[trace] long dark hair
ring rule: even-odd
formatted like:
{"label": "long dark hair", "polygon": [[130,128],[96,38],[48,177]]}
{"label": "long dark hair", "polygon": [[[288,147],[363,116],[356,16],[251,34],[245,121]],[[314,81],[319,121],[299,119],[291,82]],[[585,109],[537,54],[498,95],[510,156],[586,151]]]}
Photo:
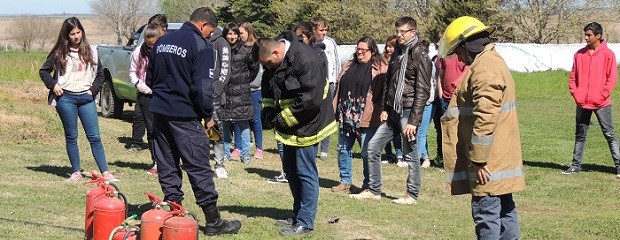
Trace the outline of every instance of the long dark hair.
{"label": "long dark hair", "polygon": [[240,36],[240,32],[238,24],[234,22],[229,22],[229,23],[225,25],[222,32],[222,36],[225,37],[226,37],[229,32],[231,31],[235,32],[238,36],[237,41],[234,43],[230,43],[232,52],[237,52],[241,47],[244,44],[243,41]]}
{"label": "long dark hair", "polygon": [[390,59],[389,59],[393,53],[394,52],[390,53],[390,56],[388,56],[387,50],[388,46],[393,46],[391,47],[395,48],[398,46],[397,37],[396,35],[391,35],[391,36],[387,38],[385,43],[384,50],[382,54],[382,57],[386,64],[387,63],[388,63]]}
{"label": "long dark hair", "polygon": [[[370,61],[373,65],[379,63],[381,60],[381,55],[379,54],[378,47],[375,40],[371,37],[367,36],[364,36],[357,41],[356,46],[360,43],[362,42],[367,43],[369,50],[371,53],[371,57]],[[353,62],[357,64],[359,64],[360,63],[358,58],[357,57],[357,50],[353,55]]]}
{"label": "long dark hair", "polygon": [[[302,34],[306,36],[310,41],[311,44],[314,41],[312,40],[313,34],[313,30],[312,26],[310,22],[302,21],[295,26],[295,27],[293,31],[296,32],[297,30],[301,30]],[[303,42],[303,40],[301,36],[300,35],[299,40]]]}
{"label": "long dark hair", "polygon": [[[78,54],[80,59],[84,64],[93,66],[97,64],[94,61],[90,46],[87,40],[85,31],[80,21],[75,17],[71,17],[64,20],[56,42],[48,57],[54,54],[56,63],[60,63],[61,67],[61,71],[64,71],[67,61],[67,57],[70,51],[70,43],[69,34],[74,28],[78,28],[82,33],[82,38],[78,48]],[[55,68],[55,63],[52,67]]]}

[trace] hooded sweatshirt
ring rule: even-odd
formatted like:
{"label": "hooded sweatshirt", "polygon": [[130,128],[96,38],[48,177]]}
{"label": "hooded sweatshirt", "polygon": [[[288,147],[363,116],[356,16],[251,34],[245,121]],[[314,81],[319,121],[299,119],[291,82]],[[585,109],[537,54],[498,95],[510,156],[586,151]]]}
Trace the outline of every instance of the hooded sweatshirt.
{"label": "hooded sweatshirt", "polygon": [[230,78],[230,74],[231,68],[230,64],[231,52],[230,46],[228,42],[222,35],[222,31],[220,27],[216,27],[215,31],[214,31],[209,39],[214,46],[215,54],[215,68],[213,74],[213,95],[214,99],[213,103],[218,106],[223,104],[222,99],[223,101],[222,94],[226,85],[227,85]]}
{"label": "hooded sweatshirt", "polygon": [[610,96],[618,80],[617,65],[615,55],[607,46],[606,41],[602,40],[601,45],[594,52],[590,52],[587,46],[577,51],[574,56],[574,64],[569,79],[569,90],[575,101],[578,106],[584,109],[594,110],[602,108],[611,104]]}

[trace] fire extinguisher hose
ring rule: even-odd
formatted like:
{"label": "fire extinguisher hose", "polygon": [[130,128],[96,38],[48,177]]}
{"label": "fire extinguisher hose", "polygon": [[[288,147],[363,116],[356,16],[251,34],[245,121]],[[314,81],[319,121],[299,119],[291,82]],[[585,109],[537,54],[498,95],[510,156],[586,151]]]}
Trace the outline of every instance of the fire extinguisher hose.
{"label": "fire extinguisher hose", "polygon": [[125,218],[127,218],[128,202],[126,195],[121,192],[117,191],[118,196],[122,199],[125,205]]}

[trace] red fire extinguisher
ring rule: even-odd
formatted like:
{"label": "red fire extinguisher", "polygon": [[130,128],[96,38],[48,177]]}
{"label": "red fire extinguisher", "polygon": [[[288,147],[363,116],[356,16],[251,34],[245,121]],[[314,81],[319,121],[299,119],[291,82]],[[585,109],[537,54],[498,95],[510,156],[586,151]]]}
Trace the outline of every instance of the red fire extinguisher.
{"label": "red fire extinguisher", "polygon": [[135,240],[140,239],[139,234],[140,228],[136,225],[140,225],[140,221],[136,220],[133,219],[137,218],[137,217],[136,213],[123,221],[122,225],[117,227],[113,229],[109,237],[109,240]]}
{"label": "red fire extinguisher", "polygon": [[[106,192],[105,197],[101,199],[94,204],[93,229],[93,240],[105,240],[109,238],[110,234],[114,228],[122,224],[123,220],[126,218],[127,200],[125,195],[117,191],[112,187],[104,185],[105,191]],[[118,198],[124,199],[122,201]]]}
{"label": "red fire extinguisher", "polygon": [[[196,216],[187,211],[180,205],[174,202],[168,202],[173,206],[173,211],[168,214],[173,216],[168,218],[164,222],[163,226],[162,239],[167,240],[193,240],[198,239],[198,222],[197,224]],[[194,218],[187,218],[189,214]]]}
{"label": "red fire extinguisher", "polygon": [[105,197],[105,189],[101,186],[107,185],[111,186],[117,191],[119,191],[118,187],[115,184],[105,180],[102,176],[93,171],[91,172],[92,176],[92,180],[83,184],[89,184],[93,183],[97,185],[93,188],[87,191],[86,199],[85,224],[85,240],[93,240],[93,227],[94,207],[95,203]]}
{"label": "red fire extinguisher", "polygon": [[145,192],[151,202],[155,205],[154,208],[143,213],[141,217],[140,236],[140,240],[161,240],[164,221],[171,216],[169,211],[163,208],[168,207],[172,210],[170,205],[153,195]]}

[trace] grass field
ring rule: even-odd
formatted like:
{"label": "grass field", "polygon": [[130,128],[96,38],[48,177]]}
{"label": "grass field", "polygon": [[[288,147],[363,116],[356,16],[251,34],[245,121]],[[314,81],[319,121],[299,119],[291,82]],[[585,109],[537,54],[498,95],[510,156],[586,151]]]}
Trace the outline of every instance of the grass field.
{"label": "grass field", "polygon": [[[538,73],[513,73],[519,89],[517,98],[523,154],[526,167],[527,190],[515,195],[524,239],[617,239],[620,234],[620,181],[614,178],[615,172],[607,145],[597,124],[592,125],[584,161],[585,172],[568,176],[559,173],[570,163],[572,155],[575,107],[567,88],[568,72],[550,71]],[[45,53],[1,52],[0,60],[0,239],[82,239],[85,193],[90,187],[77,183],[65,183],[70,167],[65,151],[62,127],[54,109],[46,104],[47,91],[39,79],[37,71],[44,61]],[[395,205],[389,200],[404,195],[406,171],[393,165],[383,165],[385,198],[378,201],[361,201],[331,192],[329,188],[339,182],[335,148],[337,138],[333,137],[329,160],[318,160],[320,183],[319,207],[314,238],[319,239],[474,239],[475,235],[470,213],[469,196],[450,196],[446,194],[443,172],[436,168],[422,169],[422,188],[418,205],[407,206]],[[281,164],[276,154],[273,133],[265,131],[265,158],[246,165],[234,160],[228,163],[229,179],[215,181],[220,196],[218,202],[223,217],[241,219],[243,227],[238,235],[215,237],[219,239],[280,239],[274,220],[289,217],[292,200],[287,184],[269,184],[264,180],[278,174]],[[156,177],[143,173],[150,163],[149,152],[127,153],[124,148],[131,135],[131,107],[127,109],[122,119],[100,119],[100,126],[108,161],[112,172],[123,181],[118,184],[129,200],[131,213],[139,213],[145,210],[141,205],[148,201],[143,192],[147,191],[162,196]],[[88,171],[97,169],[82,130],[79,140],[83,169]],[[198,213],[204,226],[204,218],[195,204],[189,184],[185,179],[186,207]],[[354,160],[354,184],[361,184],[361,158]],[[435,152],[434,135],[431,131],[429,138],[431,154]],[[615,127],[619,127],[620,115],[616,107],[614,114]],[[331,216],[340,216],[340,221],[333,224],[326,223]],[[620,94],[617,90],[611,98],[620,102]]]}

